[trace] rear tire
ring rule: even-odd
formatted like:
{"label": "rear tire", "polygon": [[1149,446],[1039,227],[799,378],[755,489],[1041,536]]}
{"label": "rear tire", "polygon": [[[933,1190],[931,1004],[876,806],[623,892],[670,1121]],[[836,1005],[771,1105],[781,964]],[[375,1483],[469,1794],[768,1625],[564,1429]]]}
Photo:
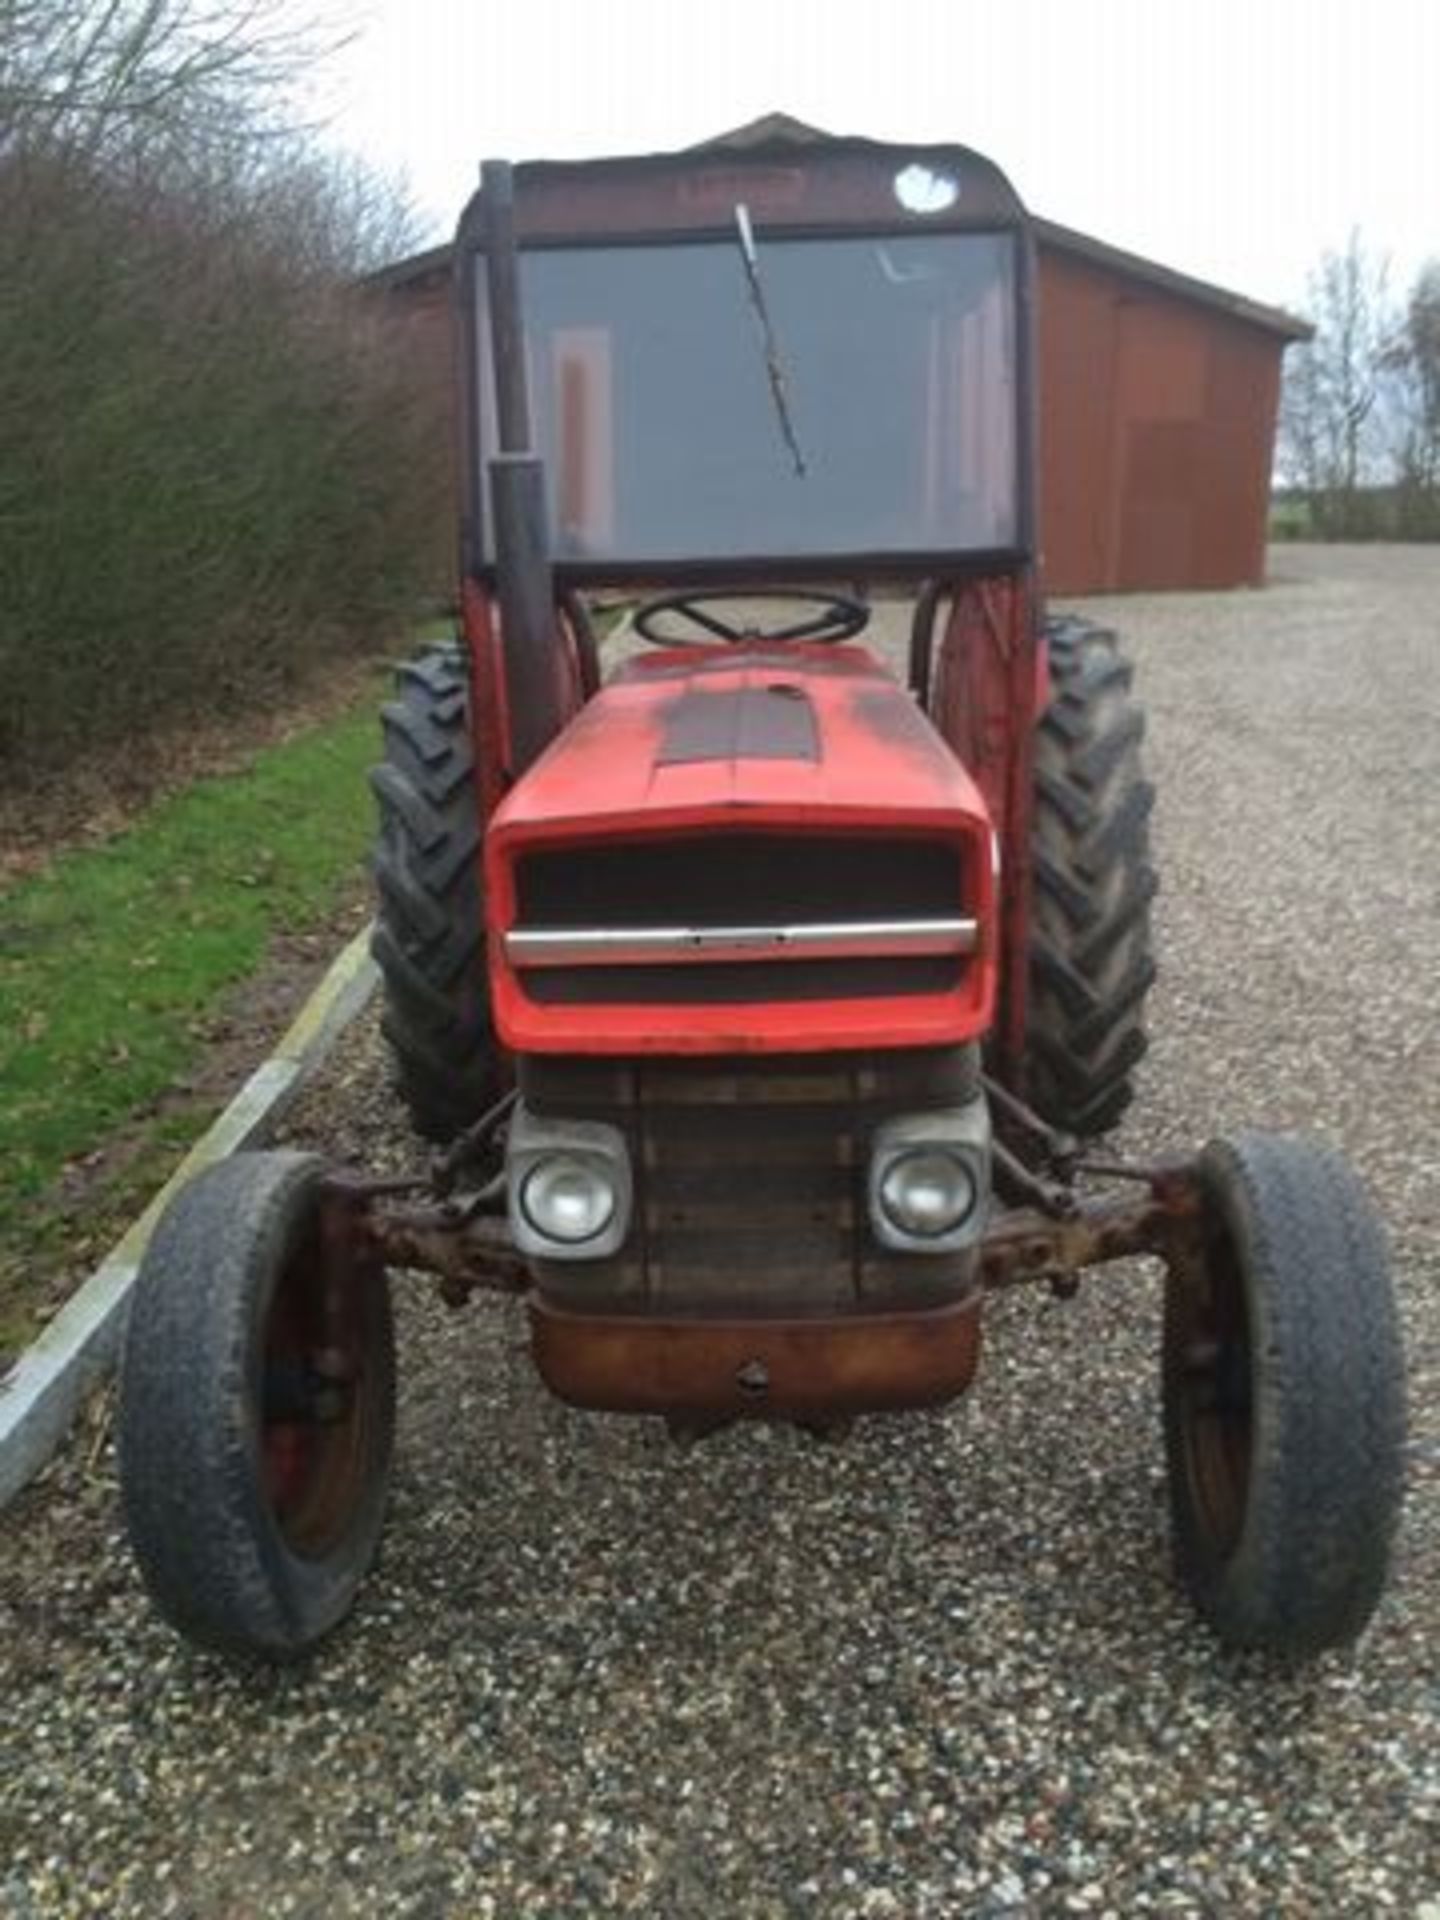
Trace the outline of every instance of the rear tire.
{"label": "rear tire", "polygon": [[134,1290],[121,1369],[118,1426],[121,1495],[132,1548],[151,1596],[172,1625],[199,1645],[278,1661],[301,1655],[345,1617],[375,1554],[383,1520],[394,1425],[394,1342],[384,1270],[362,1261],[336,1290],[327,1285],[319,1246],[319,1158],[292,1152],[242,1153],[202,1172],[171,1201],[148,1244]]}
{"label": "rear tire", "polygon": [[488,1005],[480,860],[481,825],[477,800],[467,672],[459,648],[449,647],[424,654],[397,671],[397,697],[381,712],[386,757],[370,776],[380,816],[374,867],[378,899],[372,950],[384,983],[383,1032],[391,1050],[399,1093],[417,1133],[438,1142],[448,1141],[489,1107],[501,1092]]}
{"label": "rear tire", "polygon": [[1166,1284],[1162,1360],[1164,1426],[1178,1572],[1198,1611],[1226,1644],[1299,1658],[1354,1640],[1370,1619],[1386,1582],[1402,1491],[1405,1414],[1400,1334],[1382,1232],[1360,1182],[1339,1154],[1298,1138],[1248,1135],[1209,1145],[1199,1163],[1206,1200],[1200,1257],[1171,1273]]}
{"label": "rear tire", "polygon": [[1149,909],[1157,885],[1149,854],[1149,820],[1155,792],[1141,770],[1144,714],[1131,696],[1133,669],[1119,652],[1115,634],[1073,617],[1046,625],[1052,695],[1036,737],[1030,987],[1023,1079],[1027,1099],[1051,1125],[1080,1138],[1101,1136],[1116,1124],[1134,1096],[1134,1071],[1147,1050],[1143,1007],[1154,976]]}

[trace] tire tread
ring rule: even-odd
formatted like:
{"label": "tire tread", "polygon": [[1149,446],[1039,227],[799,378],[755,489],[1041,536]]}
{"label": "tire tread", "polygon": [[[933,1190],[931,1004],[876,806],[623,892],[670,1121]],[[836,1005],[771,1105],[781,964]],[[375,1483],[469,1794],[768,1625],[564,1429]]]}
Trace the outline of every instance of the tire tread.
{"label": "tire tread", "polygon": [[154,1602],[172,1625],[197,1644],[226,1652],[283,1660],[303,1653],[344,1615],[374,1554],[383,1518],[394,1413],[393,1337],[383,1274],[364,1283],[377,1287],[371,1477],[362,1510],[341,1548],[324,1563],[295,1562],[268,1521],[260,1499],[251,1420],[255,1329],[267,1282],[324,1165],[315,1155],[279,1151],[241,1154],[204,1170],[176,1195],[156,1226],[137,1277],[121,1360],[118,1431],[122,1505],[133,1550]]}
{"label": "tire tread", "polygon": [[496,1052],[490,1021],[485,970],[484,911],[479,868],[480,830],[466,665],[457,645],[432,649],[396,669],[396,696],[381,712],[385,760],[370,773],[380,821],[374,864],[378,911],[371,946],[385,989],[381,1029],[390,1049],[398,1090],[417,1133],[439,1142],[448,1141],[492,1102],[498,1091]]}
{"label": "tire tread", "polygon": [[1241,1535],[1228,1559],[1218,1556],[1189,1502],[1183,1464],[1178,1375],[1176,1278],[1167,1287],[1163,1376],[1166,1434],[1178,1569],[1198,1608],[1227,1643],[1298,1658],[1353,1641],[1371,1618],[1386,1584],[1402,1495],[1405,1428],[1403,1353],[1383,1231],[1360,1182],[1342,1156],[1312,1140],[1249,1134],[1209,1145],[1201,1159],[1202,1179],[1234,1235],[1249,1278],[1254,1436],[1248,1504]]}
{"label": "tire tread", "polygon": [[1145,715],[1130,697],[1134,669],[1120,653],[1114,633],[1071,615],[1046,623],[1053,696],[1040,722],[1036,745],[1030,1000],[1025,1066],[1026,1095],[1049,1123],[1082,1138],[1105,1133],[1118,1122],[1133,1098],[1135,1070],[1147,1050],[1143,1009],[1156,972],[1151,951],[1150,906],[1158,887],[1149,852],[1149,824],[1155,792],[1140,770]]}

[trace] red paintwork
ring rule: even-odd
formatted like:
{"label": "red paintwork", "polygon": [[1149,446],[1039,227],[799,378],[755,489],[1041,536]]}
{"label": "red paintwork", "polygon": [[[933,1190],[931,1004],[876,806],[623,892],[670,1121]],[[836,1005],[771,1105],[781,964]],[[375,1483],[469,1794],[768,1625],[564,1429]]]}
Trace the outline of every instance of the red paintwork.
{"label": "red paintwork", "polygon": [[[501,804],[485,837],[493,1011],[500,1039],[513,1051],[580,1054],[689,1054],[951,1044],[982,1035],[993,1018],[998,952],[989,816],[978,788],[892,676],[864,648],[756,645],[670,650],[640,658],[591,700]],[[981,946],[953,991],[923,996],[747,1005],[556,1006],[531,1001],[504,956],[501,937],[515,920],[512,862],[525,845],[670,837],[706,830],[793,830],[953,836],[962,870],[963,900],[981,923]],[[782,681],[802,684],[815,716],[819,752],[816,759],[724,757],[663,765],[666,719],[677,700]]]}
{"label": "red paintwork", "polygon": [[956,755],[974,774],[997,830],[1002,873],[996,1068],[1004,1082],[1018,1088],[1027,1013],[1034,730],[1048,696],[1048,675],[1031,584],[1023,574],[974,581],[957,588],[937,653],[927,704],[932,720]]}
{"label": "red paintwork", "polygon": [[[470,670],[477,794],[481,823],[487,822],[510,784],[511,751],[501,612],[495,593],[473,577],[463,583],[461,607],[462,623]],[[562,610],[556,612],[555,670],[560,687],[560,712],[572,717],[584,703],[586,695],[578,641],[571,622]]]}
{"label": "red paintwork", "polygon": [[474,762],[477,802],[482,825],[488,821],[503,797],[510,758],[508,714],[497,608],[490,592],[473,578],[464,582],[461,608],[466,647],[470,668],[472,731],[475,743]]}

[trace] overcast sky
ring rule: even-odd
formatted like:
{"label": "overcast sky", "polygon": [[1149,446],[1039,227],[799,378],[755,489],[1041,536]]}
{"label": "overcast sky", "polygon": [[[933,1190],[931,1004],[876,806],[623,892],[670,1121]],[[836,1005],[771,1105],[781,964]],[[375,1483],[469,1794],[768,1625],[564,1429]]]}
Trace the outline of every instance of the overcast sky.
{"label": "overcast sky", "polygon": [[1307,269],[1357,225],[1375,250],[1390,253],[1397,282],[1440,247],[1440,0],[881,0],[356,0],[341,15],[356,37],[326,67],[326,107],[335,137],[388,170],[403,171],[436,239],[447,234],[486,154],[519,159],[649,151],[688,144],[777,108],[831,130],[892,140],[956,140],[994,157],[1036,212],[1257,298],[1302,307]]}

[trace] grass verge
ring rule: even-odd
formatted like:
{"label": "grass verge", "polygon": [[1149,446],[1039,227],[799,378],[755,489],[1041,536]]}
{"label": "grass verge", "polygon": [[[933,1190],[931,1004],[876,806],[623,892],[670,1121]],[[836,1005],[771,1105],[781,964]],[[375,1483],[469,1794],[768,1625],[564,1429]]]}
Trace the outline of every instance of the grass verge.
{"label": "grass verge", "polygon": [[[23,1345],[55,1297],[57,1270],[93,1256],[209,1120],[230,1089],[185,1080],[216,1037],[216,1006],[265,964],[277,945],[326,924],[359,889],[374,819],[363,773],[377,755],[376,716],[383,689],[378,679],[353,710],[257,754],[240,771],[205,779],[153,808],[104,845],[61,854],[47,870],[0,891],[0,1357]],[[233,1035],[236,1072],[246,1052],[244,1032]],[[326,942],[316,941],[315,966],[327,957]]]}

